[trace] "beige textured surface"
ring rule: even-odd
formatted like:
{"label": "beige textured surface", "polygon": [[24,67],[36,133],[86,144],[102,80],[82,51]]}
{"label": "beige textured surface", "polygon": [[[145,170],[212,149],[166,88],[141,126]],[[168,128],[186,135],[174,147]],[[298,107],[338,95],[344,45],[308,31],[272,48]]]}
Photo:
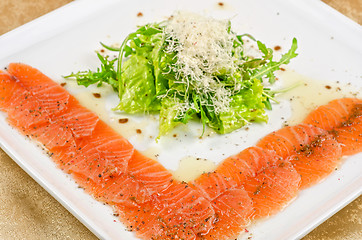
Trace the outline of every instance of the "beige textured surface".
{"label": "beige textured surface", "polygon": [[[96,239],[96,237],[88,230],[53,198],[33,180],[19,167],[0,149],[0,239]],[[342,240],[362,239],[362,197],[360,197],[325,222],[305,237],[303,240]],[[72,0],[0,0],[0,34],[7,32],[71,1]],[[362,25],[362,0],[322,0],[354,20]]]}
{"label": "beige textured surface", "polygon": [[29,176],[11,159],[2,151],[0,151],[0,235],[0,239],[80,239],[98,239],[65,209],[39,185]]}
{"label": "beige textured surface", "polygon": [[321,0],[324,2],[339,11],[355,21],[361,25],[362,25],[362,0]]}

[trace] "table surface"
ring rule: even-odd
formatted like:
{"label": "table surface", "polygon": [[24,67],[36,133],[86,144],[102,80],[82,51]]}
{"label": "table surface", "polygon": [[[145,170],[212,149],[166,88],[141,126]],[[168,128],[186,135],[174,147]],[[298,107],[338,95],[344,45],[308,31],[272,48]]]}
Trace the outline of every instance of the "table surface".
{"label": "table surface", "polygon": [[[97,238],[27,174],[10,158],[0,148],[0,239],[86,239],[91,240]],[[303,240],[318,240],[323,239],[327,240],[346,239],[362,239],[362,196],[361,196],[341,210],[306,236]],[[46,13],[72,1],[70,0],[0,0],[0,34],[3,34]],[[360,24],[362,24],[362,0],[322,0],[326,3]]]}

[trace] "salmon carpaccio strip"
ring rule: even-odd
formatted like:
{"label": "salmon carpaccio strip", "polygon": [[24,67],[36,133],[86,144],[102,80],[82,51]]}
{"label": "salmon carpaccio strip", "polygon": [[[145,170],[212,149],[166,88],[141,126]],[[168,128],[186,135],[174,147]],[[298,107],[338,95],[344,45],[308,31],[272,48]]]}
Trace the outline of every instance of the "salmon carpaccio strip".
{"label": "salmon carpaccio strip", "polygon": [[[201,192],[211,200],[214,206],[218,221],[216,222],[215,228],[202,238],[211,239],[216,235],[219,240],[234,238],[246,227],[252,218],[259,218],[271,215],[275,213],[286,206],[291,200],[295,198],[299,190],[300,177],[290,162],[286,161],[271,151],[263,149],[259,147],[249,147],[238,154],[224,160],[217,168],[214,172],[201,175],[201,176],[192,182],[193,187]],[[231,195],[240,195],[237,198]]]}
{"label": "salmon carpaccio strip", "polygon": [[273,152],[256,146],[252,146],[242,151],[238,154],[225,160],[216,171],[230,177],[237,176],[238,184],[244,187],[253,202],[253,218],[260,218],[274,214],[286,206],[291,200],[295,198],[298,192],[301,179],[299,175],[290,163]]}
{"label": "salmon carpaccio strip", "polygon": [[68,107],[66,105],[69,99],[70,94],[66,91],[58,84],[46,76],[36,69],[31,67],[24,64],[14,63],[10,63],[7,69],[8,73],[16,78],[22,86],[38,99],[40,103],[45,110],[50,113],[57,113]]}
{"label": "salmon carpaccio strip", "polygon": [[180,182],[173,179],[171,173],[155,160],[146,157],[134,149],[132,145],[101,120],[96,115],[80,105],[78,101],[59,85],[36,69],[24,64],[13,63],[8,66],[8,72],[0,72],[0,109],[8,114],[8,122],[24,134],[43,144],[59,168],[72,175],[78,184],[97,199],[114,207],[123,223],[139,237],[146,239],[228,239],[237,237],[253,218],[260,218],[274,214],[281,209],[295,197],[300,189],[316,183],[333,171],[342,154],[351,154],[361,151],[361,100],[336,100],[340,114],[334,122],[321,125],[320,116],[326,116],[325,108],[321,108],[323,113],[312,113],[304,123],[296,126],[283,128],[266,136],[254,147],[247,148],[236,155],[225,159],[214,172],[204,174],[190,183]]}
{"label": "salmon carpaccio strip", "polygon": [[308,115],[304,120],[303,123],[309,124],[318,127],[327,131],[331,131],[337,127],[340,127],[343,123],[348,121],[354,114],[354,110],[358,104],[361,109],[362,100],[355,98],[343,98],[330,101],[328,104],[320,106],[310,113]]}
{"label": "salmon carpaccio strip", "polygon": [[326,105],[321,106],[309,114],[303,122],[321,128],[330,132],[341,145],[343,155],[352,155],[362,151],[362,100],[355,98],[343,98],[331,101]]}
{"label": "salmon carpaccio strip", "polygon": [[[26,135],[43,144],[59,167],[68,173],[72,174],[77,183],[96,198],[113,206],[117,211],[121,211],[120,217],[130,230],[135,230],[137,235],[146,239],[196,239],[197,235],[207,233],[213,226],[215,214],[211,203],[195,190],[173,180],[171,173],[155,160],[146,157],[136,151],[130,143],[118,134],[95,115],[80,105],[77,100],[61,87],[39,71],[27,65],[18,63],[11,63],[8,68],[8,73],[1,72],[0,79],[2,86],[0,90],[1,109],[8,113],[9,123],[16,127]],[[153,211],[145,211],[143,221],[131,214],[133,209],[144,209],[151,205]],[[15,90],[13,94],[9,94],[9,90]],[[133,228],[138,223],[138,227]]]}
{"label": "salmon carpaccio strip", "polygon": [[216,239],[220,240],[227,239],[235,239],[241,232],[250,222],[251,217],[253,209],[253,203],[248,194],[242,187],[227,190],[212,201],[212,205],[216,214],[214,215],[216,216],[214,226],[207,234],[203,234],[199,235],[199,239],[207,239],[212,240]]}
{"label": "salmon carpaccio strip", "polygon": [[257,144],[257,146],[273,151],[281,157],[290,161],[301,177],[301,183],[300,188],[302,189],[319,182],[332,172],[339,163],[342,156],[341,145],[325,130],[305,123],[292,126],[288,126],[269,134],[260,140]]}
{"label": "salmon carpaccio strip", "polygon": [[331,131],[331,133],[335,138],[341,145],[343,155],[352,155],[358,153],[362,151],[362,115],[360,115],[360,116],[354,119],[353,122],[349,123],[348,122],[341,126]]}

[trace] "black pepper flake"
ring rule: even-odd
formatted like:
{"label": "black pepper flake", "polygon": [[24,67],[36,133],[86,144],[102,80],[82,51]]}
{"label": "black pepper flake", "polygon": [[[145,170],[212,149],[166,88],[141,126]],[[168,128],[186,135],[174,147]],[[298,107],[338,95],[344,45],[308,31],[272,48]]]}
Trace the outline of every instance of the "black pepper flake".
{"label": "black pepper flake", "polygon": [[258,186],[256,190],[256,191],[252,194],[257,195],[260,193],[260,186]]}

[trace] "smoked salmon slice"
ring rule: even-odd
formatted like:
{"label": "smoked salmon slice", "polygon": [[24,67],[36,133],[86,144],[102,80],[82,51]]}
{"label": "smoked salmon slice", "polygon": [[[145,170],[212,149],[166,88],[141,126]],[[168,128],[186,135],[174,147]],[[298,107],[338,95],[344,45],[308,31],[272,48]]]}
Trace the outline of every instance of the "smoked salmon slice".
{"label": "smoked salmon slice", "polygon": [[343,98],[330,101],[328,104],[319,107],[308,115],[303,122],[304,123],[312,125],[328,131],[332,130],[337,127],[340,127],[344,122],[348,121],[351,116],[353,116],[353,110],[357,104],[362,105],[362,100],[355,98]]}
{"label": "smoked salmon slice", "polygon": [[214,221],[215,223],[213,228],[206,234],[201,234],[199,239],[207,239],[212,240],[216,239],[221,240],[225,240],[237,238],[245,227],[250,223],[251,216],[253,211],[253,203],[246,191],[242,188],[228,190],[211,202],[215,212],[216,217]]}
{"label": "smoked salmon slice", "polygon": [[[72,166],[77,166],[77,163],[70,164],[68,170],[74,177],[79,184],[84,187],[86,191],[97,199],[108,204],[113,205],[117,204],[119,206],[134,207],[152,201],[154,196],[166,189],[173,181],[171,173],[165,169],[162,165],[158,164],[155,160],[148,158],[139,153],[138,151],[134,150],[129,160],[129,171],[119,173],[114,168],[113,172],[108,170],[104,171],[104,170],[109,168],[109,166],[103,166],[103,159],[96,161],[97,165],[91,164],[83,164],[86,166],[92,166],[98,170],[94,173],[89,174],[85,170],[82,171]],[[136,162],[138,161],[142,162],[144,169],[135,174],[134,168],[132,162]],[[97,169],[104,169],[101,172]],[[92,162],[93,158],[90,158],[90,162]],[[126,154],[127,157],[130,154]],[[149,181],[153,179],[155,181]],[[149,180],[146,182],[143,180]]]}
{"label": "smoked salmon slice", "polygon": [[62,146],[68,141],[72,141],[72,133],[59,121],[53,121],[51,125],[49,115],[43,107],[43,106],[30,92],[26,90],[16,78],[4,72],[0,72],[0,78],[1,84],[0,95],[1,101],[0,106],[2,110],[8,112],[8,121],[22,131],[24,135],[28,135],[42,143],[49,149],[58,146]]}
{"label": "smoked salmon slice", "polygon": [[291,163],[284,160],[280,160],[274,165],[268,167],[254,177],[249,177],[244,184],[245,189],[253,203],[253,211],[252,216],[256,219],[273,215],[281,210],[297,196],[299,189],[301,179],[300,176]]}
{"label": "smoked salmon slice", "polygon": [[297,124],[299,125],[285,127],[269,134],[260,140],[256,145],[276,152],[277,154],[290,161],[301,176],[301,188],[304,188],[320,181],[335,169],[339,162],[342,156],[341,146],[328,132],[320,128],[307,124]]}
{"label": "smoked salmon slice", "polygon": [[211,201],[215,199],[226,192],[227,191],[234,188],[238,186],[238,183],[231,178],[228,177],[215,171],[216,172],[205,173],[203,174],[192,182],[190,184],[191,186],[202,193],[204,197]]}
{"label": "smoked salmon slice", "polygon": [[317,127],[307,124],[297,124],[299,125],[285,127],[271,133],[262,138],[256,145],[262,148],[274,151],[276,154],[284,159],[291,155],[295,154],[301,147],[309,144],[318,136],[323,134],[327,134],[327,131]]}
{"label": "smoked salmon slice", "polygon": [[166,189],[158,194],[160,195],[152,201],[141,205],[137,207],[127,207],[116,205],[116,209],[125,223],[139,236],[145,239],[188,239],[193,240],[198,238],[197,236],[208,233],[212,227],[215,216],[215,212],[210,203],[196,191],[191,188],[185,183],[173,181],[171,185]]}
{"label": "smoked salmon slice", "polygon": [[276,154],[272,151],[266,150],[260,147],[252,146],[241,151],[240,153],[230,157],[225,160],[217,167],[216,172],[236,182],[240,186],[244,184],[246,179],[251,177],[255,177],[258,173],[271,166],[275,165],[276,163],[281,157]]}
{"label": "smoked salmon slice", "polygon": [[352,123],[347,123],[340,127],[336,128],[335,129],[330,132],[341,145],[343,155],[352,155],[358,153],[362,151],[362,116],[358,116],[360,117],[356,117]]}
{"label": "smoked salmon slice", "polygon": [[149,195],[157,194],[165,189],[172,183],[173,179],[172,174],[164,167],[157,161],[150,158],[146,157],[137,151],[135,150],[134,154],[128,163],[129,173],[134,179],[142,183],[147,190]]}
{"label": "smoked salmon slice", "polygon": [[30,92],[39,100],[42,105],[42,108],[46,110],[50,114],[58,113],[59,112],[66,108],[70,94],[62,88],[59,84],[55,82],[45,75],[38,70],[27,65],[20,63],[10,63],[7,69],[8,73],[18,80],[24,88]]}
{"label": "smoked salmon slice", "polygon": [[334,139],[332,135],[327,135],[325,136],[321,136],[317,138],[309,144],[300,149],[296,154],[292,155],[288,159],[292,163],[294,167],[301,177],[301,190],[317,183],[326,177],[333,172],[338,165],[340,161],[342,154],[342,150],[340,144]]}
{"label": "smoked salmon slice", "polygon": [[6,112],[13,107],[11,107],[12,101],[10,101],[14,94],[18,91],[25,91],[21,86],[15,83],[16,81],[15,79],[11,77],[8,73],[1,70],[0,71],[0,109]]}
{"label": "smoked salmon slice", "polygon": [[87,136],[91,136],[100,118],[95,114],[84,107],[80,105],[80,103],[72,96],[70,96],[67,107],[60,115],[58,115],[62,122],[63,122],[68,126],[75,138],[81,138]]}
{"label": "smoked salmon slice", "polygon": [[335,136],[336,140],[341,143],[342,151],[343,155],[352,155],[362,151],[362,128],[361,124],[362,114],[362,100],[355,98],[344,98],[331,101],[326,105],[321,106],[309,114],[303,122],[309,124],[316,126],[328,131]]}
{"label": "smoked salmon slice", "polygon": [[291,164],[280,157],[273,152],[262,148],[253,146],[242,151],[238,154],[225,159],[217,168],[214,172],[202,175],[193,182],[194,186],[206,196],[213,196],[210,200],[214,200],[215,196],[211,193],[217,193],[216,197],[234,188],[245,189],[253,204],[252,209],[254,218],[258,218],[274,214],[285,206],[293,199],[297,196],[299,190],[300,176]]}
{"label": "smoked salmon slice", "polygon": [[[8,67],[8,71],[12,76],[25,90],[30,93],[23,97],[28,98],[31,94],[37,101],[27,101],[31,104],[35,104],[35,107],[24,106],[23,109],[29,109],[34,112],[46,117],[54,115],[59,116],[65,121],[77,138],[86,135],[90,135],[98,120],[98,116],[80,105],[77,100],[58,84],[43,74],[38,70],[22,63],[11,63]],[[23,96],[21,94],[17,95],[13,94],[13,97]],[[15,99],[10,102],[18,102],[20,101]],[[24,118],[17,118],[19,119],[25,119]]]}
{"label": "smoked salmon slice", "polygon": [[[171,219],[171,224],[167,224],[171,227],[175,225],[179,225],[181,230],[183,227],[191,228],[196,235],[208,232],[212,227],[213,221],[214,223],[215,214],[214,210],[211,205],[210,201],[206,200],[199,192],[193,189],[186,183],[181,183],[174,181],[170,186],[160,193],[160,196],[155,200],[159,203],[155,205],[161,210],[160,215],[164,213],[163,220]],[[172,223],[175,221],[176,224]]]}
{"label": "smoked salmon slice", "polygon": [[87,176],[97,183],[101,183],[104,181],[121,174],[127,173],[128,163],[134,152],[133,146],[125,139],[121,137],[103,121],[99,120],[91,136],[86,137],[79,139],[74,138],[75,144],[69,144],[52,150],[52,156],[62,169],[72,174],[73,172]]}
{"label": "smoked salmon slice", "polygon": [[4,102],[4,109],[8,114],[9,121],[15,126],[25,131],[31,127],[47,122],[49,119],[49,114],[42,111],[42,105],[36,101],[35,97],[29,92],[22,87],[21,87],[19,83],[14,80],[11,80],[10,84],[13,84],[12,93],[11,97],[8,98],[8,102]]}

